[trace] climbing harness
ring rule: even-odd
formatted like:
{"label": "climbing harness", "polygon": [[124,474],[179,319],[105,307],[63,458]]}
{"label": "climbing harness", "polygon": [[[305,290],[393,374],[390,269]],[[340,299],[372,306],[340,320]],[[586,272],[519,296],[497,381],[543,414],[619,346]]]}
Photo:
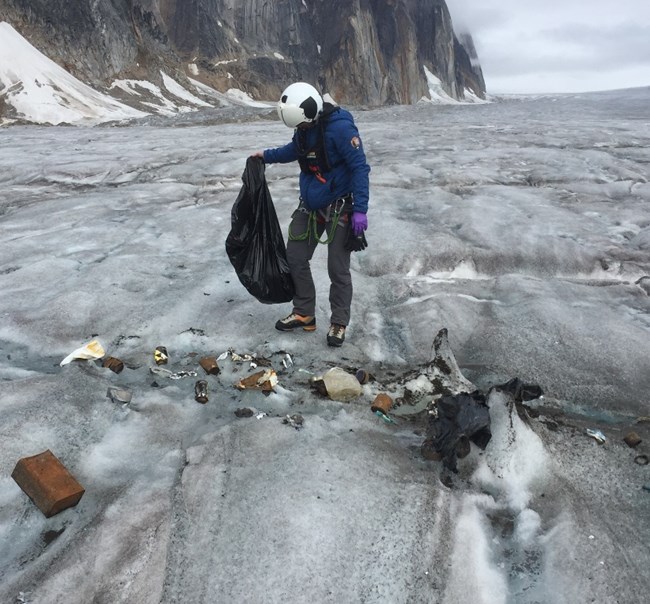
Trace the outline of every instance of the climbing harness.
{"label": "climbing harness", "polygon": [[[307,240],[312,241],[312,237],[318,243],[327,245],[333,241],[340,219],[341,215],[346,208],[346,204],[351,201],[351,196],[347,195],[338,199],[328,206],[325,210],[315,210],[309,211],[301,204],[298,211],[308,213],[307,227],[304,233],[298,234],[294,234],[291,230],[291,224],[289,227],[288,237],[290,241],[303,241]],[[325,239],[321,239],[318,234],[318,226],[319,222],[332,223],[328,233],[327,227],[324,231],[326,236]]]}
{"label": "climbing harness", "polygon": [[[332,164],[328,155],[325,143],[325,127],[331,115],[339,111],[339,107],[328,103],[324,103],[323,109],[315,126],[318,130],[315,142],[311,147],[306,146],[309,135],[308,131],[297,131],[295,140],[298,150],[298,161],[302,172],[310,175],[322,184],[326,184],[327,180],[323,174],[327,174],[333,169],[344,163],[343,158]],[[351,210],[352,200],[351,195],[349,194],[336,200],[324,209],[312,211],[307,210],[301,202],[298,210],[308,214],[307,227],[304,233],[294,234],[289,226],[289,241],[303,241],[308,240],[327,245],[333,241],[341,216]],[[330,228],[324,230],[325,237],[323,240],[318,234],[318,227],[324,223],[331,223]]]}

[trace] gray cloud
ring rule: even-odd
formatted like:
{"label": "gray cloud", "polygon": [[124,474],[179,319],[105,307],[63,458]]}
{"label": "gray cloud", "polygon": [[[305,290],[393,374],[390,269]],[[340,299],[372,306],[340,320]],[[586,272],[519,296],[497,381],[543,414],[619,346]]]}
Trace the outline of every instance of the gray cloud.
{"label": "gray cloud", "polygon": [[601,89],[610,85],[603,77],[609,77],[613,86],[637,86],[650,85],[650,2],[646,0],[588,0],[452,0],[446,0],[456,29],[469,31],[474,39],[488,87],[493,80],[514,91],[520,82],[519,92],[527,92],[526,88],[533,82],[537,92],[543,84],[538,74],[544,74],[543,83],[552,92],[576,90],[579,82],[580,89]]}
{"label": "gray cloud", "polygon": [[[557,29],[539,32],[550,40],[555,40],[560,43],[568,41],[583,48],[592,58],[595,65],[607,64],[612,65],[618,64],[622,61],[628,63],[643,63],[650,62],[650,24],[626,23],[609,28],[597,28],[576,23]],[[578,57],[577,60],[588,59],[588,57]],[[583,64],[588,65],[589,61],[585,60]]]}

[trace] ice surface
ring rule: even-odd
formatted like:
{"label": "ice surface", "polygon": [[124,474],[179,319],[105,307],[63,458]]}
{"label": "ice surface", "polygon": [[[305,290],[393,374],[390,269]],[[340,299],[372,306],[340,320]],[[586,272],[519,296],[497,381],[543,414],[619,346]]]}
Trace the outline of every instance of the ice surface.
{"label": "ice surface", "polygon": [[[634,453],[621,442],[625,422],[649,413],[650,299],[642,284],[649,275],[650,89],[606,94],[542,97],[473,105],[422,105],[355,112],[372,169],[367,251],[353,255],[354,303],[344,348],[327,348],[328,284],[324,249],[317,250],[312,264],[317,280],[317,332],[280,334],[272,326],[291,306],[261,306],[240,285],[223,249],[246,158],[252,151],[288,142],[290,131],[254,108],[224,107],[115,127],[12,127],[0,129],[0,444],[0,602],[44,602],[311,602],[566,603],[635,601],[649,590],[647,468],[633,464]],[[378,390],[400,372],[429,362],[433,337],[443,326],[466,378],[483,389],[514,377],[543,386],[545,408],[582,413],[582,418],[523,420],[503,394],[490,394],[494,441],[462,460],[449,488],[441,483],[439,464],[421,459],[422,425],[404,415],[387,425],[368,410]],[[46,520],[9,477],[17,460],[50,448],[87,490],[78,506]],[[171,380],[149,373],[156,345],[168,347],[171,371],[196,369],[199,357],[233,350],[270,359],[280,381],[276,394],[234,390],[233,384],[251,371],[250,362],[223,358],[221,375],[208,377],[209,403],[194,402],[194,378]],[[309,376],[336,366],[367,369],[379,380],[365,385],[361,398],[345,404],[317,397],[308,389]],[[285,227],[297,202],[297,166],[273,165],[266,174],[281,224]],[[94,338],[127,366],[119,376],[89,360],[58,366],[69,353]],[[122,406],[105,397],[108,387],[130,388],[133,402]],[[583,435],[583,427],[600,427],[609,438],[603,446]],[[306,418],[300,431],[281,421],[295,412]],[[254,417],[237,419],[235,409],[253,408]]]}

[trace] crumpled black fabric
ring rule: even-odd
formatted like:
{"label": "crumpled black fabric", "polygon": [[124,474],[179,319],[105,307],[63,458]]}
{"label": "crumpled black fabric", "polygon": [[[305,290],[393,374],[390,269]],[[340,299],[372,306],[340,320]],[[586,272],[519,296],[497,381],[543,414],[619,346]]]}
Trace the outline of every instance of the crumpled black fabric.
{"label": "crumpled black fabric", "polygon": [[484,450],[491,438],[490,420],[489,409],[484,395],[477,391],[470,394],[466,393],[443,396],[437,402],[438,415],[430,417],[425,440],[422,446],[424,456],[430,459],[441,459],[445,467],[455,472],[457,471],[457,459],[465,457],[470,451],[470,441]]}
{"label": "crumpled black fabric", "polygon": [[537,399],[543,395],[543,390],[539,385],[523,383],[520,379],[516,377],[503,384],[495,386],[494,388],[501,391],[507,392],[511,394],[515,402],[522,402]]}
{"label": "crumpled black fabric", "polygon": [[255,157],[248,157],[242,179],[243,185],[231,211],[231,230],[225,242],[226,251],[240,281],[247,291],[261,302],[269,304],[290,302],[294,295],[294,287],[286,256],[286,246],[265,177],[265,165],[263,159]]}

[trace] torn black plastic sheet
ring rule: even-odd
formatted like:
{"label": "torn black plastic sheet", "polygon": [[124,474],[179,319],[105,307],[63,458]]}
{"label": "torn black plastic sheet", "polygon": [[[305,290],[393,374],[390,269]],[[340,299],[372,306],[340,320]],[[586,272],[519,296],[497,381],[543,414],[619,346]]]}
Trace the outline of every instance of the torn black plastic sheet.
{"label": "torn black plastic sheet", "polygon": [[484,395],[477,391],[470,394],[466,393],[444,396],[439,399],[436,406],[438,412],[429,416],[426,438],[422,446],[422,453],[426,458],[431,459],[441,458],[445,467],[455,472],[457,471],[457,459],[465,457],[470,451],[470,441],[484,450],[491,438],[489,409]]}

